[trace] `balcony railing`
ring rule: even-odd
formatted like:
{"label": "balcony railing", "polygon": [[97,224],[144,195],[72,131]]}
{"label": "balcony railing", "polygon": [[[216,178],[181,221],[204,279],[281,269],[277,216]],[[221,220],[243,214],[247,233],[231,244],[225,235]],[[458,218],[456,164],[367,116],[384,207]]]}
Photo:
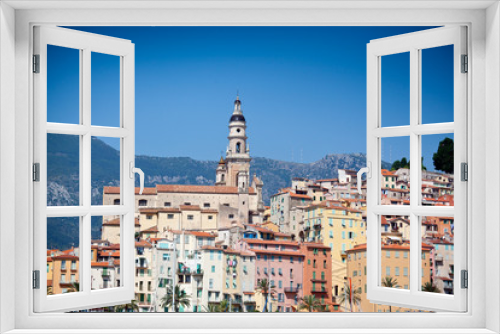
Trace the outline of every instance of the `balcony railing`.
{"label": "balcony railing", "polygon": [[316,293],[327,293],[326,288],[315,288],[311,289],[311,292]]}
{"label": "balcony railing", "polygon": [[298,287],[285,287],[284,289],[285,293],[298,293],[299,289]]}

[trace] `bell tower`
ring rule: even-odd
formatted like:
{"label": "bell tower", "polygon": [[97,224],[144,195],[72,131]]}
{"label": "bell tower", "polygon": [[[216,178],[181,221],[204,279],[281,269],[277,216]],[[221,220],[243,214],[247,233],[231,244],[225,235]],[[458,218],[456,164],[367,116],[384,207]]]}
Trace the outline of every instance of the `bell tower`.
{"label": "bell tower", "polygon": [[226,178],[226,186],[238,187],[240,192],[248,193],[248,189],[250,185],[250,176],[249,172],[251,159],[249,153],[249,146],[247,142],[246,129],[246,121],[241,108],[241,102],[238,95],[234,103],[234,109],[229,122],[229,133],[228,137],[229,143],[226,153],[226,158],[225,160],[227,173]]}

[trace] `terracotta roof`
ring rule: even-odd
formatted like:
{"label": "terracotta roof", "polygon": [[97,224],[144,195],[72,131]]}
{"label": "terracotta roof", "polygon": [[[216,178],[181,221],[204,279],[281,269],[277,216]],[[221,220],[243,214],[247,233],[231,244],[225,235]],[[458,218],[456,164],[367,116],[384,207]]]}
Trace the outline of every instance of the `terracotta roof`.
{"label": "terracotta roof", "polygon": [[246,295],[252,295],[256,293],[252,292],[245,291],[245,292],[242,293]]}
{"label": "terracotta roof", "polygon": [[331,179],[321,179],[315,181],[317,182],[338,182],[338,178],[335,178]]}
{"label": "terracotta roof", "polygon": [[[210,186],[188,185],[157,185],[157,191],[161,193],[200,193],[223,194],[238,194],[238,187],[220,186]],[[249,191],[250,194],[255,194],[255,190],[250,186]]]}
{"label": "terracotta roof", "polygon": [[52,257],[53,260],[79,260],[79,258],[78,256],[70,255],[60,255]]}
{"label": "terracotta roof", "polygon": [[145,230],[140,231],[140,233],[149,232],[159,232],[157,226],[153,226]]}
{"label": "terracotta roof", "polygon": [[182,211],[199,211],[201,210],[199,205],[181,205],[179,206]]}
{"label": "terracotta roof", "polygon": [[103,257],[120,257],[120,251],[101,251],[99,255]]}
{"label": "terracotta roof", "polygon": [[201,237],[206,237],[215,238],[216,236],[217,235],[208,232],[196,231],[188,231],[172,230],[171,232],[175,234],[182,234],[182,233],[196,236]]}
{"label": "terracotta roof", "polygon": [[53,280],[47,280],[47,287],[51,287],[53,284]]}
{"label": "terracotta roof", "polygon": [[288,241],[279,241],[271,240],[253,239],[245,238],[241,240],[249,244],[260,244],[279,245],[285,245],[299,246],[298,242]]}
{"label": "terracotta roof", "polygon": [[[108,221],[103,222],[102,226],[120,226],[121,223],[120,218],[116,218]],[[135,226],[140,226],[139,219],[137,218],[135,218]]]}
{"label": "terracotta roof", "polygon": [[52,257],[48,256],[50,257],[47,257],[47,262],[52,262]]}
{"label": "terracotta roof", "polygon": [[381,172],[382,175],[385,176],[396,176],[395,174],[390,171],[386,169],[382,169]]}
{"label": "terracotta roof", "polygon": [[390,188],[383,187],[382,190],[386,190],[394,192],[407,193],[409,193],[410,190],[408,189]]}
{"label": "terracotta roof", "polygon": [[268,250],[258,249],[252,249],[250,250],[254,252],[257,254],[273,254],[278,255],[293,256],[304,257],[305,255],[300,252],[290,251],[284,251],[274,250],[266,249]]}
{"label": "terracotta roof", "polygon": [[140,240],[135,242],[135,246],[136,248],[140,247],[145,248],[150,248],[152,247],[150,243],[144,240]]}
{"label": "terracotta roof", "polygon": [[216,209],[202,209],[201,212],[204,213],[218,213],[218,210]]}
{"label": "terracotta roof", "polygon": [[181,211],[179,208],[167,207],[163,208],[140,208],[139,211],[140,213],[144,213],[146,214],[151,213],[149,214],[164,213],[177,213]]}
{"label": "terracotta roof", "polygon": [[217,237],[213,234],[206,232],[190,231],[192,232],[188,232],[192,235],[200,237],[205,237],[213,238]]}
{"label": "terracotta roof", "polygon": [[293,198],[307,199],[309,200],[313,199],[311,197],[306,195],[293,193],[290,192],[290,196]]}
{"label": "terracotta roof", "polygon": [[105,268],[112,267],[112,265],[111,265],[107,262],[91,262],[91,267],[98,267]]}
{"label": "terracotta roof", "polygon": [[303,243],[302,245],[308,248],[313,248],[326,249],[330,250],[330,247],[325,245],[321,243],[317,243],[311,242],[312,243],[307,242],[309,243]]}

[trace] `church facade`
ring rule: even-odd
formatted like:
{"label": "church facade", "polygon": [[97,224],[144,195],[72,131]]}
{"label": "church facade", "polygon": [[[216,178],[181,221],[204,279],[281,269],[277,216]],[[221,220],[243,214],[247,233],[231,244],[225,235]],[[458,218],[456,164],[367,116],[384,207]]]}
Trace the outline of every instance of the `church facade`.
{"label": "church facade", "polygon": [[[241,108],[241,101],[237,97],[234,103],[234,109],[229,121],[229,126],[228,144],[225,158],[221,157],[215,172],[217,178],[214,186],[191,185],[175,185],[167,184],[145,189],[142,195],[138,195],[138,188],[136,188],[136,216],[139,220],[139,233],[148,230],[154,231],[155,237],[162,237],[170,230],[182,230],[215,231],[237,225],[253,224],[262,222],[262,216],[265,209],[262,199],[262,192],[263,182],[256,176],[250,177],[250,163],[251,159],[246,131],[246,121]],[[103,218],[102,237],[113,240],[119,238],[119,226],[109,223],[118,217],[110,216]],[[119,204],[120,196],[119,187],[104,187],[103,205],[110,205]]]}

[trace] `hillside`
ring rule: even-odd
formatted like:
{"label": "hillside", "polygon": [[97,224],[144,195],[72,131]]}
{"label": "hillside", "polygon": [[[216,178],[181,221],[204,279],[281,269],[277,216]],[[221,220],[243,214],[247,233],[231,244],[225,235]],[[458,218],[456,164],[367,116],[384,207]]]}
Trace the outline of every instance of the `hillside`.
{"label": "hillside", "polygon": [[[263,196],[265,203],[269,203],[269,198],[281,188],[289,186],[293,177],[307,177],[312,179],[333,178],[338,176],[338,169],[350,169],[357,170],[365,166],[366,155],[361,153],[330,154],[315,162],[309,163],[296,163],[258,157],[253,158],[251,164],[251,175],[255,174],[261,177],[264,183]],[[78,163],[79,159],[78,151],[79,143],[77,137],[51,134],[48,138],[48,192],[47,197],[48,205],[77,205],[79,189],[78,183],[79,175]],[[157,184],[188,184],[209,185],[214,184],[217,161],[201,161],[186,157],[164,157],[136,156],[136,166],[142,169],[146,175],[145,182],[145,187],[153,187]],[[100,140],[93,137],[92,142],[92,204],[102,204],[102,190],[104,186],[115,186],[119,184],[119,152]],[[77,226],[69,227],[67,222],[62,229],[63,219],[53,219],[48,223],[50,228],[48,244],[54,247],[64,247],[77,241],[73,240],[77,235]],[[94,239],[100,237],[100,227],[101,223],[98,217],[94,217],[92,225],[92,235]],[[389,168],[391,164],[383,163],[383,168]]]}

